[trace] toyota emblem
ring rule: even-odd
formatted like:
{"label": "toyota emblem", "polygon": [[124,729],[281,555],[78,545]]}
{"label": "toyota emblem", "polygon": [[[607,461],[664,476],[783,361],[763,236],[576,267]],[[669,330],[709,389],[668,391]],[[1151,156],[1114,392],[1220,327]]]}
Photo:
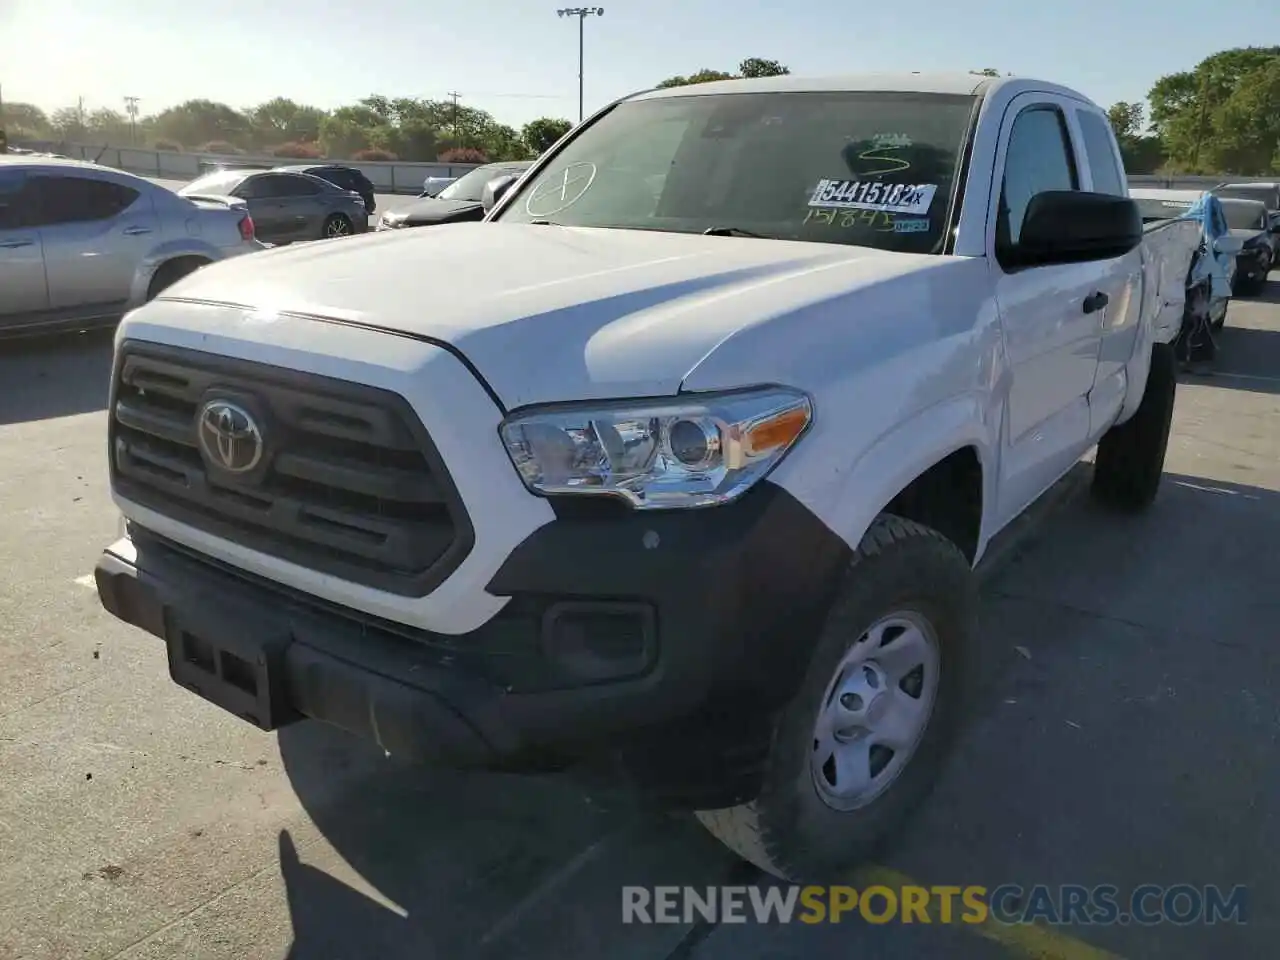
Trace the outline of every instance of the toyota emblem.
{"label": "toyota emblem", "polygon": [[211,464],[228,473],[242,474],[252,471],[261,461],[264,450],[264,441],[260,427],[248,411],[236,404],[225,400],[215,399],[207,402],[201,407],[198,416],[198,437],[200,448]]}

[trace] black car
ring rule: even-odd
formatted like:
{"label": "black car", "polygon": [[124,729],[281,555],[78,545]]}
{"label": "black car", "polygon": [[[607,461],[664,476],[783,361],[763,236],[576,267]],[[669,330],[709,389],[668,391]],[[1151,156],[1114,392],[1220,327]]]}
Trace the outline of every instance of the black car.
{"label": "black car", "polygon": [[1272,235],[1273,260],[1280,260],[1280,182],[1248,182],[1246,183],[1223,183],[1213,188],[1211,192],[1221,199],[1232,199],[1261,201],[1266,207],[1271,227],[1277,228],[1277,232]]}
{"label": "black car", "polygon": [[372,182],[358,169],[338,164],[318,164],[314,165],[291,165],[276,167],[279,171],[302,173],[321,178],[343,189],[357,193],[364,201],[367,213],[371,215],[375,212],[375,188]]}
{"label": "black car", "polygon": [[486,184],[497,177],[509,175],[520,176],[532,165],[533,161],[513,161],[487,164],[475,168],[456,180],[434,197],[418,199],[413,203],[400,209],[384,213],[378,225],[379,230],[442,224],[481,220],[484,216],[483,191]]}
{"label": "black car", "polygon": [[184,197],[217,196],[237,198],[246,201],[259,240],[271,244],[340,237],[368,231],[368,217],[362,198],[323,179],[301,173],[272,170],[227,169],[213,172],[196,179],[177,192]]}
{"label": "black car", "polygon": [[1232,237],[1237,238],[1242,242],[1242,247],[1236,258],[1236,271],[1233,283],[1233,293],[1255,293],[1264,285],[1275,258],[1273,240],[1275,236],[1271,217],[1263,201],[1247,199],[1219,198]]}

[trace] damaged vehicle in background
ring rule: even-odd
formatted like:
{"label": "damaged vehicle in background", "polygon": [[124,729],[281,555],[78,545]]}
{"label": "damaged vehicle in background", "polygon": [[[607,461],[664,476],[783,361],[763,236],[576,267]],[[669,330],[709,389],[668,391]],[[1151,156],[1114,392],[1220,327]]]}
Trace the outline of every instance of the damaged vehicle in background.
{"label": "damaged vehicle in background", "polygon": [[105,550],[95,575],[104,608],[158,637],[175,682],[266,730],[310,716],[356,732],[393,754],[455,766],[588,771],[690,812],[739,856],[782,878],[830,880],[878,847],[926,796],[954,740],[980,661],[975,568],[991,543],[1096,445],[1093,493],[1121,511],[1150,507],[1159,490],[1177,384],[1173,350],[1199,227],[1184,219],[1142,226],[1105,111],[1056,83],[958,73],[813,78],[786,76],[647,91],[608,106],[563,138],[519,179],[489,184],[486,222],[267,253],[191,277],[128,317],[118,336],[108,421],[111,489],[128,534]]}
{"label": "damaged vehicle in background", "polygon": [[484,200],[484,188],[492,180],[506,176],[518,177],[532,165],[533,161],[509,161],[483,165],[475,168],[446,187],[435,198],[421,198],[394,211],[386,211],[379,220],[377,229],[382,230],[447,224],[481,220],[485,217]]}
{"label": "damaged vehicle in background", "polygon": [[[1236,259],[1242,242],[1232,235],[1220,198],[1210,191],[1149,188],[1133,188],[1129,194],[1137,203],[1144,223],[1153,224],[1176,219],[1190,220],[1198,225],[1200,241],[1187,278],[1190,332],[1197,338],[1196,350],[1202,348],[1207,360],[1217,351],[1211,336],[1201,344],[1196,329],[1202,316],[1205,325],[1215,331],[1223,328],[1235,285]],[[1194,346],[1187,343],[1188,352]]]}

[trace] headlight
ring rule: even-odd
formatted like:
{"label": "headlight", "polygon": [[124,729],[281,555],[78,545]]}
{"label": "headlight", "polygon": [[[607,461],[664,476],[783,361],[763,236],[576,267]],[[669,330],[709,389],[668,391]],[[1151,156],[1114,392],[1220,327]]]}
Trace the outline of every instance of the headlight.
{"label": "headlight", "polygon": [[605,495],[623,499],[636,509],[684,508],[716,505],[735,499],[772,470],[807,429],[814,413],[807,395],[787,388],[769,387],[739,392],[674,398],[668,401],[634,401],[581,404],[521,412],[503,423],[500,436],[525,484],[535,493]]}

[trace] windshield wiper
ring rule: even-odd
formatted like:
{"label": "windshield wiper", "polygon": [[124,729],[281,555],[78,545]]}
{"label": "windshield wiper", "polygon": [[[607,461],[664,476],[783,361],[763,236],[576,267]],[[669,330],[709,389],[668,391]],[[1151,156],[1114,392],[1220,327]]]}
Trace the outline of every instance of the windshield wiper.
{"label": "windshield wiper", "polygon": [[712,236],[743,237],[751,238],[768,239],[764,235],[740,228],[727,226],[712,226],[703,231],[703,235]]}

